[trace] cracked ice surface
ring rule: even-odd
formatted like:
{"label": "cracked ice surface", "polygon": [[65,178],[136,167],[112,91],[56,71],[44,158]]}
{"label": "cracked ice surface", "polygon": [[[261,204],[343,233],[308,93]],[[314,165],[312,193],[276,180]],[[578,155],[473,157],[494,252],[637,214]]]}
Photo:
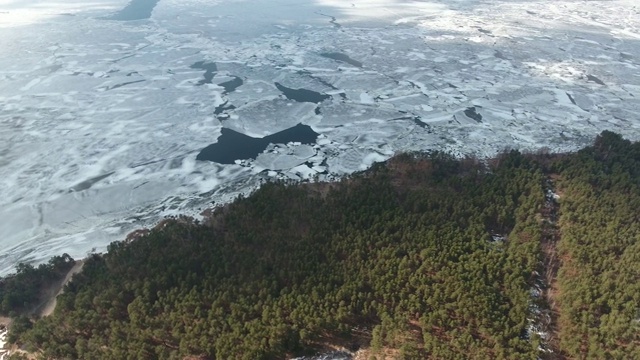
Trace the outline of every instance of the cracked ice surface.
{"label": "cracked ice surface", "polygon": [[[252,190],[265,178],[329,178],[359,170],[403,150],[443,149],[458,154],[492,155],[503,148],[572,150],[587,144],[603,129],[614,130],[633,140],[640,140],[640,8],[634,1],[490,0],[481,1],[335,0],[159,0],[148,19],[133,21],[107,20],[128,5],[126,0],[70,1],[31,0],[27,1],[0,0],[0,274],[6,274],[19,261],[38,262],[63,252],[80,258],[93,249],[101,252],[110,241],[121,239],[133,228],[151,225],[165,215],[191,213]],[[199,151],[218,140],[222,126],[258,138],[293,127],[300,122],[320,134],[316,144],[273,144],[255,159],[240,159],[232,166],[194,160]],[[328,95],[312,101],[288,98],[274,85]]]}

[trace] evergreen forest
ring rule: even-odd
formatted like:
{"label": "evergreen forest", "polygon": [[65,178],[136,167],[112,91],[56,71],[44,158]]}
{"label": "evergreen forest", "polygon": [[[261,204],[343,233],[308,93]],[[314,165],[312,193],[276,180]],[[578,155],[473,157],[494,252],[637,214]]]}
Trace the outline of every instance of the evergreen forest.
{"label": "evergreen forest", "polygon": [[[334,183],[267,183],[254,193],[211,211],[203,222],[184,217],[167,219],[151,230],[133,233],[127,240],[111,243],[106,254],[94,254],[85,259],[83,269],[65,286],[52,315],[37,319],[26,311],[38,298],[43,282],[59,279],[74,261],[65,255],[38,269],[24,264],[0,283],[0,313],[15,318],[8,338],[19,348],[42,359],[288,359],[331,350],[362,351],[371,359],[640,359],[640,146],[606,130],[583,150],[566,154],[504,152],[493,159],[457,158],[441,152],[403,154]],[[25,352],[13,354],[14,360],[24,356]]]}

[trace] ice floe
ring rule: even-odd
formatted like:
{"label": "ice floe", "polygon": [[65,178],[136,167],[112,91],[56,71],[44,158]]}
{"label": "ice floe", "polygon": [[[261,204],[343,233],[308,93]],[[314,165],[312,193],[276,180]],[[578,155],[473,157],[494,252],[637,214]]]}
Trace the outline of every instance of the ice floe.
{"label": "ice floe", "polygon": [[[0,233],[0,274],[7,274],[18,261],[39,262],[65,251],[78,258],[92,251],[102,251],[110,241],[121,239],[134,228],[151,225],[167,215],[197,214],[203,209],[249,192],[267,179],[330,179],[365,168],[400,151],[439,149],[458,154],[489,156],[505,148],[573,150],[587,144],[604,129],[616,131],[631,139],[640,140],[640,11],[633,0],[575,2],[567,0],[489,1],[327,0],[207,0],[163,0],[147,2],[140,12],[129,16],[139,2],[122,0],[70,1],[35,0],[0,0]],[[220,163],[196,160],[203,149],[215,145],[227,130],[255,139],[272,136],[301,124],[318,135],[315,141],[280,140],[276,143],[260,143],[259,152]]]}

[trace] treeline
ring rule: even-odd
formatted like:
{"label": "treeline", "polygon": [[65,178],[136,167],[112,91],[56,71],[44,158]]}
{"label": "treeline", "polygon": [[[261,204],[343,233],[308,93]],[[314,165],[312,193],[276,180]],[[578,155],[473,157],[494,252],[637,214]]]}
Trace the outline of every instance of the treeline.
{"label": "treeline", "polygon": [[531,319],[537,315],[530,292],[538,273],[542,273],[541,212],[545,202],[544,185],[552,172],[561,179],[561,249],[563,264],[560,274],[561,320],[559,324],[562,352],[576,358],[638,358],[639,242],[638,232],[638,146],[604,132],[594,146],[571,156],[523,155],[516,151],[506,152],[487,164],[470,158],[459,160],[442,153],[404,154],[334,184],[267,184],[253,194],[216,210],[204,224],[185,218],[169,220],[133,241],[111,243],[107,254],[91,256],[60,297],[53,315],[12,331],[12,340],[47,359],[279,359],[312,353],[331,343],[351,348],[370,347],[374,356],[413,359],[538,359],[544,339],[530,329]]}
{"label": "treeline", "polygon": [[61,256],[56,256],[50,259],[48,263],[39,265],[38,267],[23,263],[18,265],[16,269],[16,273],[0,279],[0,315],[15,317],[21,315],[25,315],[33,311],[44,299],[47,295],[47,289],[57,282],[62,280],[76,262],[66,253]]}

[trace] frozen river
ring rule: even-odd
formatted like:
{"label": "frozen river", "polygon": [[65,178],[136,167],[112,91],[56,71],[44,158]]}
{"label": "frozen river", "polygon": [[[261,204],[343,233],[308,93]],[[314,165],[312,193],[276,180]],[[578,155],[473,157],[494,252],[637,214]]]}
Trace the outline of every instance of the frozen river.
{"label": "frozen river", "polygon": [[38,262],[64,252],[79,258],[92,251],[103,251],[110,241],[121,239],[132,229],[150,225],[166,215],[192,214],[255,188],[263,178],[330,178],[363,169],[402,150],[442,149],[459,154],[491,155],[504,148],[570,150],[586,145],[605,128],[635,140],[640,139],[640,10],[635,0],[583,1],[541,0],[465,0],[419,1],[397,0],[133,0],[60,1],[40,0],[0,0],[0,275],[8,273],[18,261]]}

